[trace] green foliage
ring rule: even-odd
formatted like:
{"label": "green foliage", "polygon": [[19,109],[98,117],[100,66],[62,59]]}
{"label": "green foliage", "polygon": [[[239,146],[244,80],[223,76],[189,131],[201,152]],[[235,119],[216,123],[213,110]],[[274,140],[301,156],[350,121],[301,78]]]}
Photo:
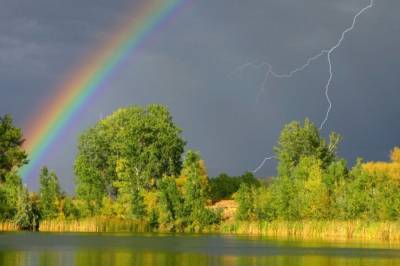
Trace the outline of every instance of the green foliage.
{"label": "green foliage", "polygon": [[165,177],[159,182],[158,187],[160,191],[160,203],[159,224],[166,226],[172,230],[180,231],[186,228],[197,231],[206,226],[220,222],[220,215],[206,207],[208,200],[209,193],[208,182],[208,178],[204,179],[204,171],[199,154],[190,150],[186,156],[182,173],[186,178],[182,188],[178,188],[175,177]]}
{"label": "green foliage", "polygon": [[118,181],[113,182],[113,186],[117,189],[118,193],[118,202],[123,206],[130,206],[124,210],[126,210],[126,212],[122,214],[128,217],[139,219],[143,218],[145,216],[145,212],[144,199],[142,194],[145,183],[146,185],[146,180],[134,166],[130,165],[130,161],[119,159],[117,163],[116,169]]}
{"label": "green foliage", "polygon": [[362,166],[362,162],[358,161],[356,165],[349,173],[349,177],[345,184],[344,188],[338,194],[338,198],[341,199],[339,207],[343,210],[342,215],[343,219],[351,219],[358,218],[377,221],[380,220],[395,220],[400,218],[400,182],[391,178],[383,173],[375,174],[370,173],[364,170]]}
{"label": "green foliage", "polygon": [[80,218],[80,214],[79,210],[70,197],[64,195],[62,208],[63,216],[67,219],[78,219]]}
{"label": "green foliage", "polygon": [[216,210],[215,206],[210,206],[212,201],[234,198],[238,203],[236,219],[244,223],[251,221],[260,221],[264,224],[271,224],[275,221],[283,221],[294,224],[298,221],[358,220],[369,221],[398,221],[400,217],[400,149],[393,149],[390,163],[381,162],[364,164],[361,160],[349,171],[346,161],[336,155],[341,137],[335,133],[330,134],[329,141],[324,140],[316,126],[306,119],[303,124],[295,121],[285,126],[274,149],[278,160],[277,176],[263,184],[251,173],[246,173],[241,176],[233,177],[223,174],[209,180],[205,164],[198,152],[188,151],[182,164],[182,154],[185,143],[181,136],[181,130],[175,126],[167,108],[159,105],[151,105],[145,108],[135,107],[121,109],[99,122],[80,136],[75,167],[77,190],[77,198],[71,198],[60,192],[57,175],[44,167],[41,171],[39,197],[35,194],[30,195],[17,174],[18,169],[27,162],[25,153],[21,147],[23,141],[20,129],[14,127],[10,116],[0,117],[0,220],[14,221],[21,230],[37,229],[39,220],[50,226],[55,221],[67,220],[67,224],[76,225],[83,219],[114,219],[142,225],[153,230],[181,232],[186,231],[199,231],[221,224],[222,213]]}
{"label": "green foliage", "polygon": [[159,224],[172,224],[174,223],[178,225],[183,225],[185,221],[184,220],[185,218],[183,206],[184,206],[184,200],[182,194],[178,189],[176,183],[175,178],[166,176],[159,182],[158,187],[160,191],[160,205]]}
{"label": "green foliage", "polygon": [[131,211],[132,218],[137,219],[143,219],[145,216],[146,215],[144,202],[143,196],[141,193],[140,189],[133,189],[132,192],[132,202],[131,200],[132,208],[132,213]]}
{"label": "green foliage", "polygon": [[53,171],[51,172],[48,171],[47,167],[43,167],[41,170],[40,175],[40,215],[42,219],[52,219],[56,218],[59,214],[60,192],[59,184],[57,175]]}
{"label": "green foliage", "polygon": [[237,192],[236,196],[235,194],[235,199],[238,203],[238,208],[236,214],[238,220],[253,220],[255,215],[254,216],[255,210],[255,197],[254,188],[246,184],[242,184]]}
{"label": "green foliage", "polygon": [[337,147],[341,139],[339,135],[331,132],[329,144],[320,136],[318,128],[306,118],[303,125],[296,121],[292,122],[285,126],[280,135],[278,143],[274,149],[279,162],[278,167],[278,176],[290,176],[292,170],[300,161],[301,157],[308,156],[312,156],[322,161],[322,167],[325,168],[336,159],[336,153]]}
{"label": "green foliage", "polygon": [[9,220],[13,219],[17,211],[17,204],[19,192],[22,186],[20,177],[16,174],[20,167],[27,163],[27,156],[22,147],[23,141],[21,129],[14,126],[10,115],[6,115],[1,117],[0,118],[0,220]]}
{"label": "green foliage", "polygon": [[385,166],[376,171],[372,171],[373,167],[378,168],[379,164],[372,164],[364,165],[360,159],[350,172],[344,160],[336,157],[336,151],[340,136],[332,133],[329,146],[320,136],[318,130],[310,121],[305,120],[303,127],[297,122],[292,122],[283,129],[276,150],[279,162],[278,173],[269,186],[263,186],[257,189],[249,186],[242,186],[237,193],[236,198],[238,204],[237,219],[242,220],[284,220],[288,221],[305,220],[366,220],[370,221],[395,220],[400,219],[400,182],[392,172],[383,169],[391,169]]}
{"label": "green foliage", "polygon": [[231,199],[234,193],[238,191],[241,184],[244,184],[256,186],[260,186],[260,182],[251,172],[245,172],[242,176],[232,177],[224,173],[223,173],[216,177],[210,179],[210,196],[213,201],[217,201],[225,199]]}
{"label": "green foliage", "polygon": [[32,230],[37,228],[38,224],[38,218],[39,220],[38,214],[37,207],[33,205],[33,204],[29,196],[29,193],[26,187],[21,187],[18,198],[17,205],[17,211],[15,216],[14,219],[15,222],[21,230]]}
{"label": "green foliage", "polygon": [[22,137],[22,133],[21,129],[17,128],[13,125],[12,117],[9,114],[4,116],[0,117],[0,183],[5,182],[6,175],[16,171],[22,166],[27,163],[27,156],[25,152],[22,148],[22,145],[24,141]]}
{"label": "green foliage", "polygon": [[[174,125],[171,115],[166,107],[158,105],[151,105],[146,108],[136,107],[121,109],[99,122],[92,128],[88,130],[80,137],[78,147],[78,154],[75,164],[75,171],[77,178],[77,197],[86,203],[87,208],[85,212],[92,215],[100,212],[103,196],[116,197],[120,194],[126,194],[121,197],[128,201],[133,200],[131,210],[135,216],[141,215],[141,191],[144,186],[150,186],[151,179],[160,178],[165,175],[179,175],[181,167],[181,157],[185,143],[181,136],[181,130]],[[135,199],[131,199],[125,195],[132,195]]]}
{"label": "green foliage", "polygon": [[22,186],[21,180],[19,176],[12,172],[7,174],[6,174],[4,182],[0,186],[0,195],[2,213],[0,215],[1,218],[7,220],[13,219],[18,209],[16,208],[18,201],[20,190]]}
{"label": "green foliage", "polygon": [[209,224],[208,220],[210,211],[206,207],[208,196],[208,187],[203,187],[202,185],[201,174],[200,155],[195,152],[189,151],[186,156],[184,163],[183,171],[187,177],[187,180],[183,189],[184,209],[185,215],[191,223],[201,227]]}

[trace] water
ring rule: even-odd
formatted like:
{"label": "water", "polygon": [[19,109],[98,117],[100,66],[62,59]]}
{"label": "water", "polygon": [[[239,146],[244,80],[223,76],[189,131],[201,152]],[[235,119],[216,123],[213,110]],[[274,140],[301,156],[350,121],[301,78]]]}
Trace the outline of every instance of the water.
{"label": "water", "polygon": [[221,236],[215,235],[149,235],[111,234],[56,234],[34,233],[1,233],[0,238],[0,265],[12,266],[17,265],[50,265],[54,266],[69,265],[95,266],[144,265],[187,265],[191,266],[202,265],[271,265],[300,266],[327,265],[331,266],[342,265],[360,266],[377,265],[381,266],[392,265],[400,265],[400,244],[378,243],[301,241],[289,240],[278,240],[256,237]]}

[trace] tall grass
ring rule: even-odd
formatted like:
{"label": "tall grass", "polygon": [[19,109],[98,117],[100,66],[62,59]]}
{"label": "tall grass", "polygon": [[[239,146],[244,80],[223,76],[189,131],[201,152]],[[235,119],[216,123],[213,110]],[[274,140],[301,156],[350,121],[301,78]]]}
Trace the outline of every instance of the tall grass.
{"label": "tall grass", "polygon": [[98,217],[93,217],[95,218],[90,218],[78,220],[49,220],[41,221],[39,227],[39,231],[46,232],[149,232],[150,228],[147,222],[135,220],[127,219],[112,218]]}
{"label": "tall grass", "polygon": [[1,221],[0,224],[0,232],[14,231],[18,231],[18,227],[14,222],[8,221]]}
{"label": "tall grass", "polygon": [[219,231],[222,233],[237,234],[257,235],[288,238],[288,237],[301,238],[311,238],[331,240],[350,239],[381,240],[400,241],[400,221],[396,222],[373,222],[354,220],[356,221],[283,221],[261,222],[236,222],[222,224]]}
{"label": "tall grass", "polygon": [[[400,241],[400,221],[372,222],[356,220],[350,221],[318,221],[309,220],[305,221],[298,221],[246,222],[225,222],[218,226],[215,225],[198,231],[198,232],[209,233],[235,234],[267,236],[281,238],[294,238],[311,239],[334,240],[347,240],[351,239],[397,241]],[[46,232],[149,232],[153,231],[147,222],[128,219],[97,217],[78,220],[46,220],[40,222],[39,231]],[[0,231],[18,231],[18,227],[15,223],[5,221],[0,223]],[[162,227],[155,231],[162,232],[172,232],[167,228]],[[186,227],[182,232],[197,232]]]}

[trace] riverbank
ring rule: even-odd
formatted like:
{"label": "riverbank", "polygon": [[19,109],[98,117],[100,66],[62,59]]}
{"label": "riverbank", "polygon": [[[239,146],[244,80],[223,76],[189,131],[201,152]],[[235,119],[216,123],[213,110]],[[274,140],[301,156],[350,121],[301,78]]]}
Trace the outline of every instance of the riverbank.
{"label": "riverbank", "polygon": [[[226,222],[216,226],[211,226],[207,228],[188,228],[180,230],[173,230],[168,227],[160,227],[154,230],[147,222],[134,220],[113,218],[106,218],[99,217],[80,220],[58,220],[42,221],[37,231],[44,232],[130,232],[134,233],[155,232],[165,233],[172,232],[189,233],[193,232],[198,233],[210,233],[223,234],[263,236],[283,238],[315,239],[334,240],[347,240],[352,239],[369,240],[400,241],[400,222],[394,222],[390,221],[382,222],[352,221],[283,221],[261,222]],[[0,223],[0,231],[18,231],[17,225],[9,222]]]}

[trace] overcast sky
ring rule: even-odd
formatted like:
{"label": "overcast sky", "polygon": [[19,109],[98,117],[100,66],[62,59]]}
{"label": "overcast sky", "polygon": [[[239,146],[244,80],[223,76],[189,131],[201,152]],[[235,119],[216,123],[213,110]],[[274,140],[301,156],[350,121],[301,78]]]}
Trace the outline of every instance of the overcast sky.
{"label": "overcast sky", "polygon": [[[234,71],[244,63],[269,61],[278,72],[286,72],[303,64],[308,57],[332,46],[360,9],[368,4],[369,0],[201,0],[190,4],[159,31],[155,32],[143,48],[135,53],[112,79],[104,92],[91,100],[91,104],[67,130],[62,140],[58,139],[40,163],[56,170],[64,187],[73,192],[73,166],[77,136],[83,130],[121,106],[161,103],[169,106],[175,121],[183,130],[189,148],[199,150],[206,162],[211,177],[223,172],[236,175],[255,168],[264,157],[270,154],[283,125],[293,120],[303,120],[306,116],[319,125],[323,118],[327,107],[323,89],[328,77],[328,66],[326,57],[316,61],[305,71],[287,80],[270,79],[260,95],[265,69],[248,68],[241,72]],[[32,117],[38,116],[37,109],[71,70],[98,45],[113,36],[115,27],[121,19],[132,13],[130,0],[71,0],[65,1],[43,0],[0,0],[0,114],[11,113],[17,125],[23,128]],[[323,134],[333,130],[345,136],[339,153],[352,163],[358,155],[368,160],[387,160],[390,149],[400,143],[400,54],[398,50],[400,46],[400,0],[375,0],[375,6],[360,17],[355,28],[332,55],[334,75],[330,92],[333,108]],[[269,162],[258,174],[263,177],[275,174],[275,162]],[[38,177],[30,177],[27,181],[30,188],[37,189]]]}

